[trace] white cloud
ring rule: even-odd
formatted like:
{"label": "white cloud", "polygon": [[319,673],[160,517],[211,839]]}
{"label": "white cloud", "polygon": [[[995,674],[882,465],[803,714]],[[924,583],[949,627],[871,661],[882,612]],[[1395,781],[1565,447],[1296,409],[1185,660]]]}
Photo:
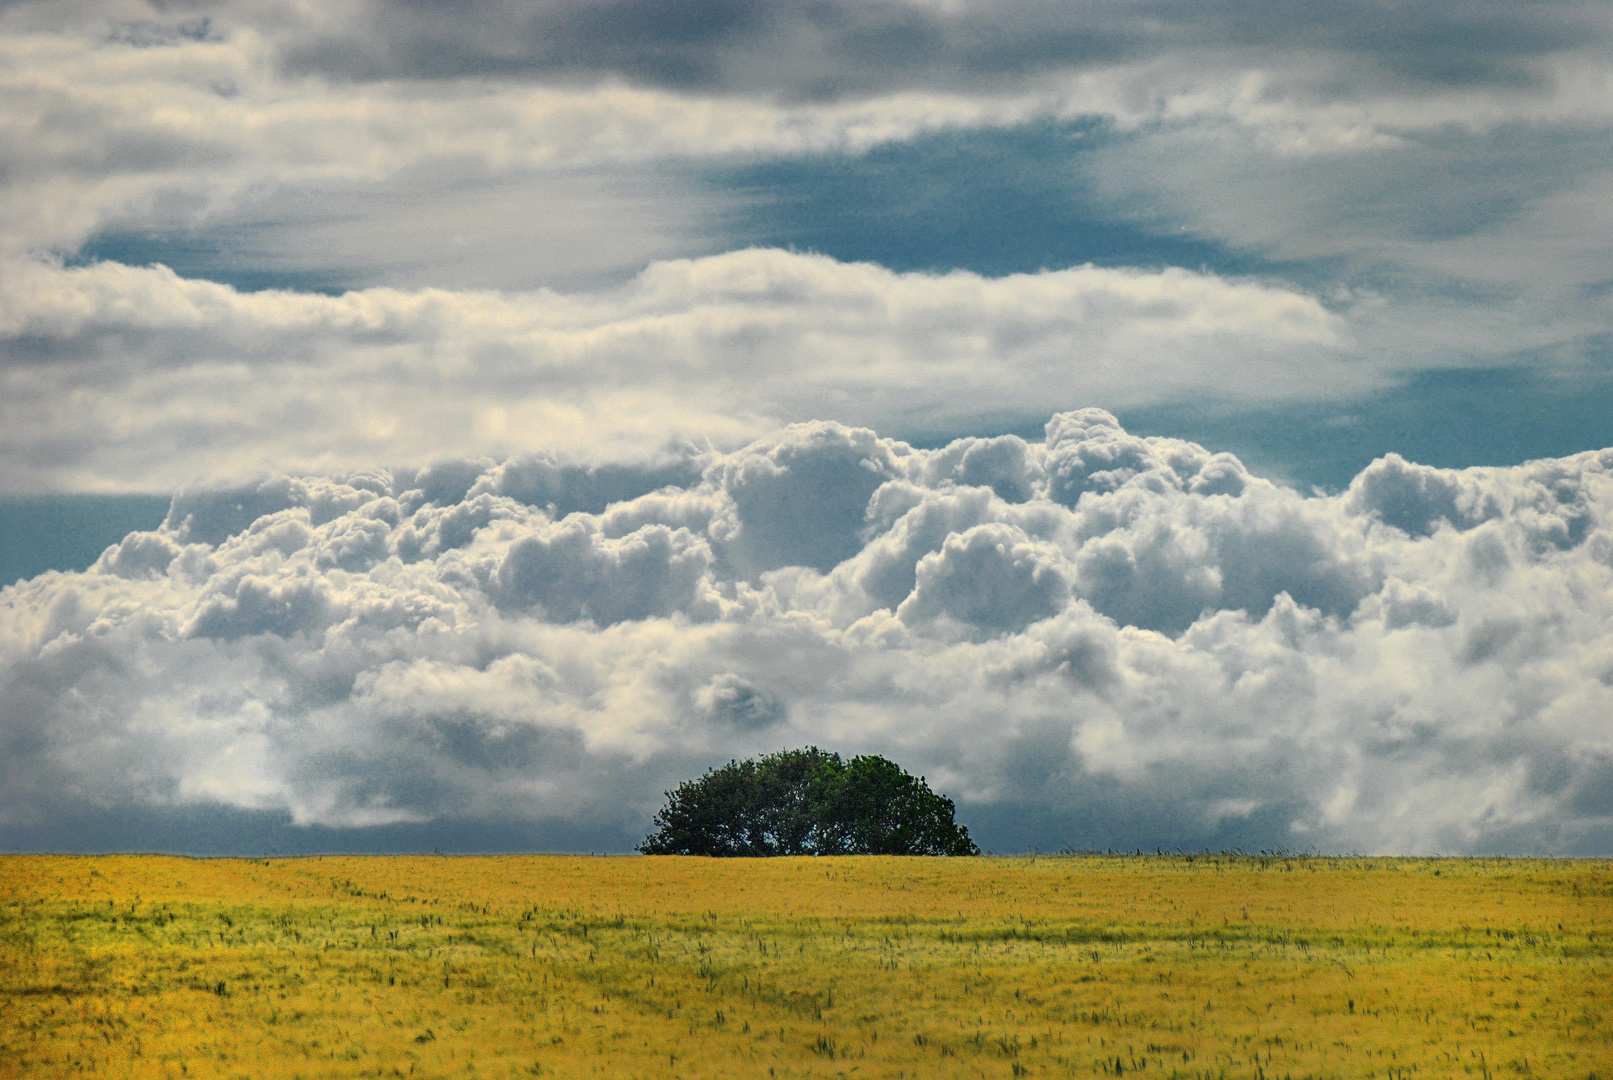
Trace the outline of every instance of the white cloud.
{"label": "white cloud", "polygon": [[[1374,117],[1374,137],[1325,153],[1297,134],[1306,152],[1285,150],[1281,129],[1195,112],[1088,156],[1084,166],[1099,210],[1161,233],[1183,232],[1280,265],[1317,268],[1337,286],[1333,299],[1365,351],[1394,350],[1415,367],[1466,366],[1532,355],[1570,366],[1595,349],[1613,314],[1603,286],[1613,232],[1606,195],[1613,183],[1604,148],[1613,133],[1605,52],[1597,61],[1598,85],[1557,72],[1520,100],[1521,110],[1488,110],[1482,94],[1452,95],[1448,110],[1424,101],[1401,109],[1380,101],[1361,111]],[[1530,115],[1526,102],[1563,109],[1556,115]],[[1582,97],[1600,100],[1589,112],[1576,105]]]}
{"label": "white cloud", "polygon": [[[1595,6],[1327,7],[1295,22],[1166,5],[782,4],[687,24],[652,3],[430,5],[222,3],[204,16],[131,0],[45,0],[0,11],[0,491],[185,489],[161,532],[128,537],[86,574],[49,574],[0,593],[0,822],[17,831],[81,807],[230,809],[338,827],[494,819],[568,822],[616,844],[643,824],[665,785],[726,757],[809,742],[890,753],[945,785],[999,843],[1120,842],[1126,837],[1401,850],[1609,850],[1612,531],[1607,452],[1501,470],[1437,471],[1387,456],[1335,499],[1304,499],[1197,445],[1133,437],[1097,410],[1055,416],[1046,443],[972,438],[933,452],[808,418],[907,432],[958,430],[1079,405],[1342,397],[1427,366],[1593,356],[1608,327],[1608,12]],[[1171,270],[1063,269],[1004,277],[908,273],[774,249],[717,252],[736,193],[711,190],[710,170],[1050,120],[1093,122],[1070,189],[1095,219],[1206,241],[1326,287]],[[154,267],[63,264],[92,236],[231,237],[236,269],[379,285],[338,295],[236,289]]]}
{"label": "white cloud", "polygon": [[[1613,316],[1601,281],[1611,243],[1605,146],[1613,120],[1606,12],[1577,5],[1384,11],[1343,6],[1257,26],[1213,8],[1055,9],[1039,5],[784,4],[686,23],[652,5],[496,4],[448,14],[409,5],[227,3],[196,13],[111,0],[13,5],[0,12],[0,277],[0,312],[55,293],[141,358],[155,335],[208,374],[172,367],[148,397],[182,404],[192,392],[222,399],[222,409],[143,414],[196,442],[284,421],[239,406],[255,373],[245,354],[348,356],[367,315],[316,314],[319,298],[250,305],[153,282],[96,288],[30,270],[33,255],[70,257],[97,236],[135,262],[218,245],[206,272],[238,280],[397,286],[411,298],[354,302],[376,317],[346,386],[330,387],[319,423],[362,458],[420,428],[422,453],[445,453],[446,431],[478,431],[482,449],[499,454],[530,445],[514,432],[541,428],[573,443],[600,415],[656,414],[663,404],[642,373],[587,401],[563,394],[504,409],[505,386],[432,420],[415,415],[389,374],[419,363],[392,334],[423,333],[440,382],[528,352],[522,336],[546,321],[464,297],[463,289],[567,288],[571,319],[617,301],[608,284],[701,295],[720,264],[675,261],[733,247],[732,219],[750,196],[711,182],[725,168],[815,154],[856,154],[927,135],[1089,120],[1104,134],[1072,161],[1069,194],[1095,216],[1158,236],[1183,236],[1335,286],[1329,342],[1348,336],[1360,363],[1316,377],[1314,354],[1219,371],[1222,356],[1250,356],[1248,305],[1229,313],[1202,297],[1174,314],[1133,321],[1142,275],[1117,310],[1072,300],[1053,278],[1040,310],[1026,282],[1012,318],[976,332],[929,306],[929,325],[906,323],[910,351],[884,349],[841,319],[816,328],[711,319],[703,327],[735,352],[787,370],[813,348],[846,350],[846,364],[801,376],[803,394],[723,401],[683,428],[731,442],[783,421],[825,416],[882,425],[943,420],[909,394],[950,358],[997,349],[1037,380],[1068,351],[1093,351],[1109,369],[1050,405],[1126,404],[1127,368],[1146,362],[1157,386],[1230,386],[1271,396],[1360,390],[1394,371],[1544,357],[1572,363],[1595,351]],[[672,347],[668,379],[682,376],[679,342],[659,339],[653,315],[572,337],[568,350]],[[42,418],[94,411],[108,375],[94,372],[82,408],[67,408],[50,378],[17,375],[7,393]],[[343,448],[306,455],[247,454],[246,467],[340,468]],[[1284,338],[1316,341],[1315,313],[1279,304],[1264,313]],[[992,290],[962,280],[929,288],[971,319]],[[142,420],[101,412],[93,423],[139,458]],[[1076,311],[1084,326],[1067,345],[1045,337],[1053,310]],[[458,309],[487,330],[440,337],[430,318]],[[1219,350],[1179,348],[1187,333],[1228,335]],[[622,435],[635,448],[666,434],[654,420]],[[1161,310],[1188,299],[1184,282],[1162,280]],[[113,483],[93,467],[63,473],[77,487]],[[851,321],[872,322],[866,296],[853,289]],[[728,297],[766,319],[768,296]],[[1018,317],[1028,334],[1055,352],[1020,349]],[[176,484],[190,475],[169,469],[147,483]],[[893,296],[890,317],[915,313]]]}
{"label": "white cloud", "polygon": [[[246,292],[157,269],[102,263],[73,270],[25,260],[0,267],[0,334],[19,358],[0,373],[0,442],[11,465],[0,487],[85,489],[167,486],[276,468],[335,472],[383,460],[405,465],[441,457],[560,449],[604,459],[645,456],[673,439],[713,439],[731,446],[787,418],[821,416],[862,423],[942,426],[985,411],[1018,412],[1095,399],[1119,403],[1212,390],[1252,399],[1336,391],[1377,377],[1347,359],[1347,330],[1316,298],[1276,286],[1172,269],[1150,272],[1081,268],[989,280],[972,274],[895,274],[876,266],[771,250],[654,264],[622,288],[582,294],[366,290],[334,297],[292,292]],[[964,470],[991,468],[978,448]]]}
{"label": "white cloud", "polygon": [[16,12],[0,36],[0,92],[11,103],[0,122],[0,146],[7,148],[6,209],[0,221],[5,253],[42,248],[71,249],[104,225],[182,225],[204,220],[279,185],[358,191],[416,169],[411,189],[423,193],[446,185],[475,189],[488,181],[701,158],[861,149],[935,129],[1016,123],[1058,106],[1056,94],[1012,92],[1006,96],[907,90],[839,103],[779,104],[740,97],[701,97],[614,82],[582,87],[482,80],[349,82],[284,72],[281,43],[252,23],[221,19],[218,34],[195,39],[179,35],[158,47],[141,47],[95,26],[16,27],[27,16]]}
{"label": "white cloud", "polygon": [[[335,827],[505,819],[569,822],[607,845],[631,841],[668,785],[719,761],[796,744],[889,754],[943,786],[991,843],[1242,843],[1366,850],[1605,852],[1613,841],[1613,746],[1605,722],[1613,694],[1613,451],[1462,473],[1379,460],[1338,497],[1304,499],[1188,442],[1130,436],[1104,413],[1054,416],[1047,444],[971,439],[931,452],[831,424],[797,425],[730,454],[691,451],[636,478],[622,466],[608,480],[623,501],[552,518],[555,490],[603,483],[599,473],[545,459],[295,480],[180,495],[160,532],[131,535],[85,574],[51,574],[0,591],[0,795],[6,835],[23,838],[64,808],[233,808]],[[662,488],[677,469],[704,477]]]}

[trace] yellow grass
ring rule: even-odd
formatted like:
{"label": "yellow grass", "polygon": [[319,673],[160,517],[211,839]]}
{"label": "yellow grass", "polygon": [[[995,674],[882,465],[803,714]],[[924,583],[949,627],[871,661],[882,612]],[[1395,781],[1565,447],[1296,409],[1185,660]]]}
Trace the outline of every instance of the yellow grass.
{"label": "yellow grass", "polygon": [[135,857],[0,857],[0,1075],[151,1077],[503,1076],[646,1077],[1386,1077],[1613,1077],[1608,1020],[1613,864],[1605,861],[1060,857],[941,860],[874,858],[747,860],[555,857],[208,860]]}

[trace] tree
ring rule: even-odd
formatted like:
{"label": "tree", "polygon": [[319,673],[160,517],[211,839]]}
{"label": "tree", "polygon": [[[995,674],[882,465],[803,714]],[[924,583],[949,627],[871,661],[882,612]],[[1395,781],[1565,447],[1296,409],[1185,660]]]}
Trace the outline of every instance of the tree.
{"label": "tree", "polygon": [[931,791],[924,781],[881,756],[858,756],[849,762],[813,747],[771,754],[755,761],[733,761],[667,793],[668,803],[654,818],[655,829],[637,849],[647,854],[742,856],[858,854],[930,855],[978,855],[965,827],[955,824],[953,801]]}

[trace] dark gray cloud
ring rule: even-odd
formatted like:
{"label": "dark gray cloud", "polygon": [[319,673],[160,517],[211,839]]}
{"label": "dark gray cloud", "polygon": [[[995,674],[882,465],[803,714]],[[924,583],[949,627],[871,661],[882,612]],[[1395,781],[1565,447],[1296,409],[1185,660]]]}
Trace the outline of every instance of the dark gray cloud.
{"label": "dark gray cloud", "polygon": [[724,555],[740,572],[752,576],[785,566],[805,566],[822,572],[832,568],[860,550],[868,500],[885,481],[894,477],[897,468],[889,447],[876,441],[869,432],[819,426],[810,443],[784,442],[761,453],[746,454],[718,466],[722,486],[732,499],[735,531]]}
{"label": "dark gray cloud", "polygon": [[1360,55],[1397,79],[1451,86],[1538,84],[1538,76],[1519,62],[1604,37],[1608,24],[1592,4],[1566,3],[1527,9],[1501,2],[1475,2],[1428,5],[1388,5],[1366,2],[1328,5],[1324,10],[1282,0],[1204,5],[1178,3],[1163,6],[1194,25],[1225,28],[1225,40],[1254,47],[1302,47]]}
{"label": "dark gray cloud", "polygon": [[1065,606],[1071,587],[1057,547],[1032,541],[1022,530],[1001,523],[987,523],[948,537],[939,551],[928,553],[915,568],[915,588],[895,613],[907,625],[919,625],[942,617],[988,633],[1021,630],[1030,624],[1053,616]]}
{"label": "dark gray cloud", "polygon": [[1146,19],[1115,5],[1091,5],[1075,18],[1048,5],[1026,4],[993,10],[978,7],[953,12],[907,3],[762,2],[758,0],[608,0],[552,3],[472,3],[453,15],[435,3],[389,3],[353,9],[344,31],[305,38],[285,55],[289,68],[352,78],[454,78],[493,76],[591,81],[614,77],[640,84],[690,91],[830,98],[907,86],[936,87],[1122,58],[1145,50],[1151,44]]}
{"label": "dark gray cloud", "polygon": [[1531,86],[1541,77],[1527,62],[1606,34],[1606,20],[1588,5],[1480,3],[1400,6],[1365,3],[1314,6],[1282,2],[1250,4],[1119,3],[1057,4],[1044,1],[931,5],[884,0],[854,4],[821,0],[579,0],[519,3],[479,0],[450,9],[426,1],[355,4],[301,32],[284,57],[289,69],[358,79],[503,77],[588,81],[609,78],[684,91],[831,98],[904,88],[955,89],[1123,62],[1180,51],[1300,49],[1349,58],[1382,80],[1448,87]]}
{"label": "dark gray cloud", "polygon": [[585,523],[574,518],[541,535],[525,537],[513,544],[498,566],[492,591],[503,606],[534,609],[551,622],[573,622],[585,619],[603,627],[624,621],[670,616],[695,610],[700,587],[712,560],[708,545],[684,529],[672,530],[663,525],[648,525],[627,536],[615,539],[602,537]]}
{"label": "dark gray cloud", "polygon": [[[728,758],[808,744],[893,756],[946,790],[988,847],[1316,847],[1324,850],[1606,852],[1613,849],[1606,714],[1613,688],[1613,450],[1500,469],[1439,470],[1385,457],[1337,496],[1305,498],[1189,441],[1131,435],[1107,413],[1091,409],[1053,416],[1040,443],[1003,435],[926,450],[833,423],[798,424],[731,453],[687,448],[646,466],[599,473],[543,457],[291,478],[179,494],[162,528],[128,535],[87,572],[48,574],[0,591],[0,839],[14,848],[164,846],[200,851],[423,847],[626,847],[672,784]],[[593,508],[558,510],[563,492]],[[68,845],[59,821],[85,824]]]}

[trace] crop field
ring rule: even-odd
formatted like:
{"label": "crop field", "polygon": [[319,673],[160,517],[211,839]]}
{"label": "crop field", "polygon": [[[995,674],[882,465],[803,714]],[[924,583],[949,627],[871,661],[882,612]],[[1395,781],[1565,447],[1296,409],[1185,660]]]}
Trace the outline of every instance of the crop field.
{"label": "crop field", "polygon": [[0,1076],[227,1077],[1103,1077],[1613,1078],[1609,1000],[1613,993],[1613,862],[1193,856],[912,859],[866,857],[752,860],[624,857],[334,857],[262,860],[0,856]]}

